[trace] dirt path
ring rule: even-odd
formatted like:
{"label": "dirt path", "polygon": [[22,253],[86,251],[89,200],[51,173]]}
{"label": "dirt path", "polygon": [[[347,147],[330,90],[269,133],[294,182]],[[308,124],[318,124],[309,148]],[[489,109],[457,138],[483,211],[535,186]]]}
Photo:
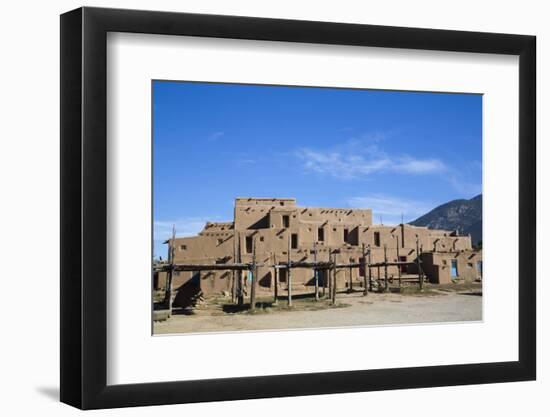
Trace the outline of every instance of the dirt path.
{"label": "dirt path", "polygon": [[212,308],[207,308],[192,315],[175,315],[166,322],[154,322],[154,334],[161,334],[207,332],[226,332],[231,331],[331,327],[392,324],[471,321],[482,320],[482,297],[477,292],[449,292],[437,291],[426,295],[381,294],[372,293],[365,297],[358,293],[339,295],[340,308],[328,308],[317,310],[308,310],[305,304],[296,303],[296,308],[291,310],[283,309],[275,311],[262,311],[255,314],[243,313],[228,314]]}

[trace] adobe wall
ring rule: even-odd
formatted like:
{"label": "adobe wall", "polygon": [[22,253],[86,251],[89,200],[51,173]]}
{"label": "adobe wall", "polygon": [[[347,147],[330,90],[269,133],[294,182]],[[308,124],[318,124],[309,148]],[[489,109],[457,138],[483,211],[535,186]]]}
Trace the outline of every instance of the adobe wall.
{"label": "adobe wall", "polygon": [[[255,247],[256,261],[260,265],[258,269],[258,292],[272,292],[274,283],[274,270],[266,265],[288,262],[289,242],[294,244],[289,251],[292,262],[314,261],[314,248],[317,248],[317,261],[329,261],[329,254],[334,251],[340,252],[336,256],[337,263],[360,262],[364,246],[371,251],[371,263],[384,262],[384,246],[388,262],[400,261],[413,262],[416,258],[417,239],[419,248],[425,252],[434,251],[425,268],[427,274],[433,282],[450,282],[450,266],[446,267],[445,263],[450,251],[458,253],[471,250],[471,240],[469,236],[457,236],[449,231],[435,230],[407,225],[372,225],[372,211],[367,209],[304,208],[296,206],[296,199],[258,198],[238,198],[235,202],[235,213],[234,222],[208,222],[198,236],[179,238],[167,242],[174,250],[174,261],[178,263],[199,264],[231,263],[238,261],[245,263],[252,262],[252,252]],[[198,285],[206,296],[231,290],[233,271],[205,271],[199,274],[188,272],[180,272],[173,277],[174,288],[187,288]],[[293,288],[298,291],[313,284],[313,270],[296,268],[292,270]],[[460,255],[457,259],[459,269],[468,279],[476,274],[468,270],[470,262]],[[350,270],[337,270],[338,288],[344,288],[348,285]],[[358,269],[352,269],[353,284],[363,281]],[[398,276],[398,266],[390,266],[387,273],[391,276]],[[411,265],[412,273],[417,269]]]}

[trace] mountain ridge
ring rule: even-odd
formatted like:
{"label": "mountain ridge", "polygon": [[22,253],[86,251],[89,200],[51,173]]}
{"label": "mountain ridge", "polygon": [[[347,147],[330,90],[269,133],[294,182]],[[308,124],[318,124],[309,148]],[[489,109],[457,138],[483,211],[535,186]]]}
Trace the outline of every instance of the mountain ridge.
{"label": "mountain ridge", "polygon": [[472,245],[478,245],[482,240],[482,193],[470,199],[456,199],[440,205],[408,224],[415,226],[423,226],[432,229],[458,230],[462,234],[470,234],[472,238]]}

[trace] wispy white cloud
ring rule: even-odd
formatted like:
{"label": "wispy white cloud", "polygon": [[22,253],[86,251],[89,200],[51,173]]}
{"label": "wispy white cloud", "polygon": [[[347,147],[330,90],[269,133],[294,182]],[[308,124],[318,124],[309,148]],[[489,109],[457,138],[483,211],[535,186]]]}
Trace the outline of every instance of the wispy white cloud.
{"label": "wispy white cloud", "polygon": [[381,216],[383,224],[400,224],[402,215],[405,223],[414,220],[434,208],[437,205],[427,202],[408,199],[382,194],[372,194],[374,195],[352,197],[347,200],[347,204],[353,208],[370,208],[373,212],[373,223],[379,223]]}
{"label": "wispy white cloud", "polygon": [[173,227],[175,227],[176,235],[178,237],[186,237],[195,235],[201,231],[206,223],[213,220],[212,217],[207,218],[205,217],[190,217],[186,218],[182,218],[173,220],[154,220],[154,237],[155,241],[165,240],[171,238]]}
{"label": "wispy white cloud", "polygon": [[225,135],[225,132],[223,131],[217,131],[208,136],[207,140],[210,141],[216,141]]}
{"label": "wispy white cloud", "polygon": [[382,173],[393,172],[418,175],[443,172],[448,168],[441,160],[433,158],[421,159],[406,154],[390,155],[383,151],[377,143],[386,139],[384,134],[378,133],[350,139],[342,144],[329,149],[298,148],[293,154],[302,161],[306,170],[340,179],[349,179],[364,178],[376,173]]}

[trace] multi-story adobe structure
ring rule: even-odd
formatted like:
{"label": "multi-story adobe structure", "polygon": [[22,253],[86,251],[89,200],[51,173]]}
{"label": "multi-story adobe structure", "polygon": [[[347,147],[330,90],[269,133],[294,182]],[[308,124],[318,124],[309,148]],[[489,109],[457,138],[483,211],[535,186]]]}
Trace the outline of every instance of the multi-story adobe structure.
{"label": "multi-story adobe structure", "polygon": [[[370,263],[384,262],[384,250],[388,262],[414,262],[417,258],[417,244],[420,249],[423,269],[430,282],[446,283],[455,278],[471,280],[481,277],[481,252],[473,250],[470,236],[459,236],[456,231],[435,230],[403,224],[392,226],[372,223],[372,209],[314,208],[298,207],[294,198],[237,198],[234,204],[234,222],[208,222],[197,236],[172,238],[166,242],[173,257],[170,261],[176,264],[198,264],[251,263],[254,250],[259,266],[257,276],[257,292],[272,292],[275,281],[274,264],[287,262],[289,247],[291,262],[310,261],[329,261],[330,253],[335,253],[337,264],[361,262],[365,246],[370,250]],[[218,271],[175,271],[173,278],[173,287],[175,294],[190,286],[200,290],[204,296],[230,292],[235,275],[248,272]],[[314,270],[305,268],[292,270],[292,291],[310,291],[314,283]],[[346,288],[351,280],[361,286],[363,270],[358,268],[352,269],[336,270],[337,288]],[[415,264],[407,265],[395,265],[388,267],[388,275],[393,278],[400,274],[417,273]],[[283,291],[287,283],[287,271],[282,267],[277,275],[279,286]],[[165,280],[160,273],[156,278],[155,287],[162,287]],[[326,279],[327,271],[318,271],[321,286]],[[179,300],[176,295],[175,306]]]}

